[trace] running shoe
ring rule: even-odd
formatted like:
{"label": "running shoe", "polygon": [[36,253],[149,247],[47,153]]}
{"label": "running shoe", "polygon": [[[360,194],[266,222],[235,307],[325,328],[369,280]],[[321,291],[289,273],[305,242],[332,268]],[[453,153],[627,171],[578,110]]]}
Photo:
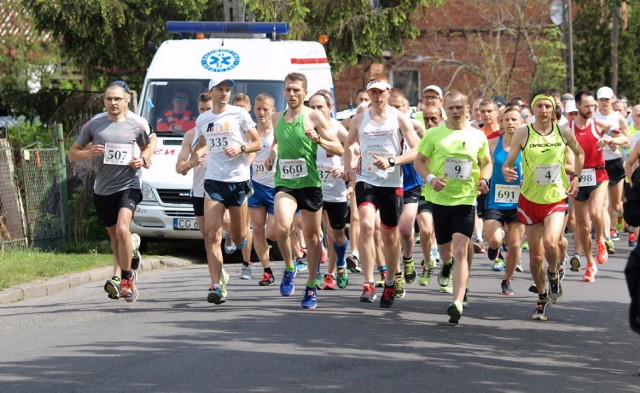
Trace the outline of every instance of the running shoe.
{"label": "running shoe", "polygon": [[619,239],[619,235],[617,230],[613,229],[611,229],[610,232],[610,239],[613,241],[618,241]]}
{"label": "running shoe", "polygon": [[419,285],[427,287],[430,283],[433,272],[435,268],[436,264],[435,257],[431,256],[430,260],[425,266],[425,262],[423,259],[421,263],[423,269],[420,280],[419,281]]}
{"label": "running shoe", "polygon": [[503,295],[507,295],[509,296],[514,295],[514,292],[512,288],[509,280],[502,280],[501,285],[501,292]]}
{"label": "running shoe", "polygon": [[138,274],[136,270],[131,270],[132,278],[132,282],[133,280],[134,284],[137,284],[138,282]]}
{"label": "running shoe", "polygon": [[308,270],[308,266],[306,262],[302,259],[300,258],[296,258],[295,263],[295,267],[296,271],[302,272]]}
{"label": "running shoe", "polygon": [[413,258],[412,258],[408,260],[403,259],[404,265],[404,276],[407,284],[411,284],[416,281],[417,275]]}
{"label": "running shoe", "polygon": [[229,283],[230,277],[229,275],[224,268],[223,268],[221,272],[220,285],[221,292],[224,298],[226,298],[228,293],[227,292],[227,284]]}
{"label": "running shoe", "polygon": [[452,280],[452,278],[453,262],[444,262],[442,268],[439,273],[438,278],[438,282],[441,287],[447,287],[451,284]]}
{"label": "running shoe", "polygon": [[336,278],[338,288],[339,288],[343,289],[347,287],[348,283],[349,282],[347,269],[343,267],[337,269],[337,280]]}
{"label": "running shoe", "polygon": [[360,263],[358,257],[354,255],[351,255],[346,258],[347,268],[353,273],[361,273],[362,271],[360,265]]}
{"label": "running shoe", "polygon": [[474,254],[475,253],[482,253],[482,254],[486,253],[483,242],[479,241],[477,241],[473,243]]}
{"label": "running shoe", "polygon": [[454,302],[455,303],[451,303],[447,309],[447,313],[450,318],[449,323],[455,324],[459,324],[458,323],[462,315],[462,307],[457,304]]}
{"label": "running shoe", "polygon": [[624,230],[625,224],[624,217],[621,215],[616,218],[615,230],[618,232],[622,232]]}
{"label": "running shoe", "polygon": [[613,255],[617,252],[615,252],[615,247],[613,241],[610,239],[605,239],[604,242],[606,246],[608,254]]}
{"label": "running shoe", "polygon": [[560,262],[557,267],[558,271],[559,280],[561,283],[564,279],[565,275],[565,262]]}
{"label": "running shoe", "polygon": [[431,248],[430,255],[433,256],[436,261],[436,262],[440,260],[440,257],[439,250],[437,246],[434,246]]}
{"label": "running shoe", "polygon": [[218,305],[223,303],[226,302],[226,298],[223,294],[220,286],[218,286],[214,285],[210,287],[209,292],[207,297],[207,301],[210,303]]}
{"label": "running shoe", "polygon": [[607,262],[608,258],[608,252],[606,243],[601,241],[598,241],[596,245],[597,246],[597,250],[596,259],[599,264],[603,264]]}
{"label": "running shoe", "polygon": [[521,248],[523,249],[521,250],[524,250],[528,251],[529,249],[529,245],[528,240],[525,239],[522,244]]}
{"label": "running shoe", "polygon": [[380,288],[384,287],[384,282],[386,279],[387,271],[385,270],[379,270],[380,276],[380,280],[379,280],[375,282],[375,287],[380,287]]}
{"label": "running shoe", "polygon": [[258,282],[259,286],[270,286],[275,285],[275,279],[273,275],[269,273],[265,272],[263,273],[263,277],[261,281]]}
{"label": "running shoe", "polygon": [[443,293],[453,293],[453,280],[450,280],[446,286],[440,286],[440,292]]}
{"label": "running shoe", "polygon": [[228,233],[225,239],[224,248],[225,253],[229,255],[235,253],[236,249],[236,246],[231,237]]}
{"label": "running shoe", "polygon": [[139,251],[139,247],[141,242],[140,236],[137,234],[133,233],[131,234],[132,248],[132,253],[131,268],[136,271],[139,267],[141,260],[141,255]]}
{"label": "running shoe", "polygon": [[138,297],[138,292],[132,279],[125,279],[121,279],[120,290],[119,295],[123,298],[129,303],[136,301]]}
{"label": "running shoe", "polygon": [[285,270],[283,274],[282,280],[280,286],[280,292],[282,296],[290,296],[294,293],[295,289],[294,280],[296,275],[296,271],[289,271]]}
{"label": "running shoe", "polygon": [[396,284],[388,286],[385,283],[383,293],[381,298],[380,303],[381,308],[388,308],[392,306],[394,302],[396,296],[396,292],[395,285]]}
{"label": "running shoe", "polygon": [[336,281],[333,275],[329,274],[325,274],[323,284],[322,282],[321,289],[324,290],[333,290],[337,289],[337,286]]}
{"label": "running shoe", "polygon": [[252,280],[252,272],[251,265],[242,265],[240,279],[245,280]]}
{"label": "running shoe", "polygon": [[104,289],[108,294],[109,299],[119,299],[120,295],[120,289],[121,281],[119,277],[117,276],[113,276],[113,277],[105,282]]}
{"label": "running shoe", "polygon": [[537,300],[536,307],[534,314],[532,316],[532,320],[535,320],[546,321],[548,318],[546,314],[546,310],[550,302],[550,300],[548,296],[543,297],[545,298],[540,298]]}
{"label": "running shoe", "polygon": [[519,272],[524,272],[524,269],[521,263],[518,263],[516,267],[516,271]]}
{"label": "running shoe", "polygon": [[529,292],[536,294],[538,294],[537,285],[535,283],[531,283],[528,289]]}
{"label": "running shoe", "polygon": [[305,287],[305,291],[302,302],[301,303],[301,307],[304,309],[315,309],[317,306],[317,289],[315,288]]}
{"label": "running shoe", "polygon": [[376,300],[377,296],[375,292],[375,287],[373,283],[364,283],[363,286],[363,291],[360,297],[360,302],[367,302],[372,303]]}
{"label": "running shoe", "polygon": [[587,264],[585,273],[584,274],[582,278],[583,282],[595,282],[595,276],[598,270],[596,265],[594,264]]}
{"label": "running shoe", "polygon": [[504,271],[505,267],[504,259],[500,256],[496,258],[493,264],[492,269],[494,271]]}
{"label": "running shoe", "polygon": [[559,272],[552,273],[547,270],[548,281],[549,279],[550,294],[551,300],[554,304],[560,302],[563,293],[562,289],[562,285],[559,278]]}
{"label": "running shoe", "polygon": [[570,270],[574,272],[578,272],[580,268],[581,265],[580,256],[579,254],[574,254],[574,255],[570,260],[570,266],[571,266]]}
{"label": "running shoe", "polygon": [[317,272],[316,279],[315,278],[315,283],[316,289],[322,289],[323,283],[323,276],[319,273],[321,272]]}
{"label": "running shoe", "polygon": [[398,298],[404,298],[406,294],[404,283],[404,279],[401,272],[400,274],[396,274],[395,279],[395,297]]}
{"label": "running shoe", "polygon": [[628,246],[631,247],[635,248],[637,245],[637,237],[634,231],[629,233]]}

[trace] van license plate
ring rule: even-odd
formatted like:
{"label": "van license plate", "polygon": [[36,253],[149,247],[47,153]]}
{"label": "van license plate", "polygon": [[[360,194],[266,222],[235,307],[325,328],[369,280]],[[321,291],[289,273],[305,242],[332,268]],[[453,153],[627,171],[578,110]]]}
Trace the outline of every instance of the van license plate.
{"label": "van license plate", "polygon": [[174,218],[173,221],[173,229],[176,230],[198,230],[198,224],[195,218]]}

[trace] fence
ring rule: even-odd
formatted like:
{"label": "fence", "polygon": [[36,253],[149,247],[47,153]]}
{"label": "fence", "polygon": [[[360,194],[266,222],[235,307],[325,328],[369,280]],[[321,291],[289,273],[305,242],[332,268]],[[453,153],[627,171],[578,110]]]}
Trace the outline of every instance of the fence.
{"label": "fence", "polygon": [[17,177],[15,161],[8,140],[4,139],[0,139],[0,247],[3,251],[7,247],[11,248],[24,247],[27,245],[25,214],[16,182]]}

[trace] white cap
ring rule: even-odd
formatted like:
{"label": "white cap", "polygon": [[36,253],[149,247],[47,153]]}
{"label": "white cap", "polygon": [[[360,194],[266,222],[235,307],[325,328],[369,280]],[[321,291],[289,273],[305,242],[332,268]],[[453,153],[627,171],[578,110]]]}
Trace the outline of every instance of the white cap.
{"label": "white cap", "polygon": [[424,91],[430,91],[428,90],[435,91],[441,98],[443,97],[443,93],[441,89],[441,88],[436,85],[429,85],[422,89],[422,93],[426,92]]}
{"label": "white cap", "polygon": [[368,82],[367,87],[367,91],[372,89],[387,90],[391,90],[391,87],[389,83],[385,81],[371,80],[373,81]]}
{"label": "white cap", "polygon": [[597,99],[602,99],[600,98],[608,99],[612,99],[614,95],[614,94],[613,90],[609,87],[605,86],[600,88],[597,91]]}
{"label": "white cap", "polygon": [[214,78],[210,80],[209,85],[209,90],[210,90],[214,87],[224,82],[228,83],[231,86],[229,87],[234,87],[235,83],[233,80],[229,79],[222,79]]}
{"label": "white cap", "polygon": [[579,112],[576,106],[575,100],[567,100],[565,103],[565,113]]}

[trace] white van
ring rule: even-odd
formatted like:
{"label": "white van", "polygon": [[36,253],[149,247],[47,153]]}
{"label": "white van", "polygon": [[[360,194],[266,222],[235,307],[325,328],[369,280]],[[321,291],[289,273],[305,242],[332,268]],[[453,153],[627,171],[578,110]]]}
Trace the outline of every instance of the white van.
{"label": "white van", "polygon": [[258,27],[270,32],[287,24],[269,23],[167,22],[167,31],[174,33],[198,33],[211,34],[212,29],[225,30],[224,36],[200,39],[167,40],[158,49],[148,69],[140,97],[139,114],[148,120],[156,129],[158,143],[153,158],[152,168],[142,171],[142,188],[143,200],[138,206],[131,225],[131,231],[140,235],[144,244],[155,239],[195,239],[200,238],[191,202],[192,175],[183,176],[175,172],[176,159],[181,147],[183,133],[188,130],[176,131],[162,131],[155,125],[165,112],[171,109],[171,101],[177,91],[188,96],[188,110],[192,112],[194,121],[197,116],[197,96],[208,89],[208,82],[213,77],[235,80],[231,96],[241,92],[248,95],[253,103],[255,96],[261,93],[269,93],[274,97],[277,111],[285,110],[284,77],[291,72],[301,72],[307,77],[309,95],[323,88],[333,93],[333,84],[329,63],[323,46],[317,42],[273,40],[270,34],[262,34],[262,38],[240,38],[239,30],[244,29],[249,33],[255,32]]}

